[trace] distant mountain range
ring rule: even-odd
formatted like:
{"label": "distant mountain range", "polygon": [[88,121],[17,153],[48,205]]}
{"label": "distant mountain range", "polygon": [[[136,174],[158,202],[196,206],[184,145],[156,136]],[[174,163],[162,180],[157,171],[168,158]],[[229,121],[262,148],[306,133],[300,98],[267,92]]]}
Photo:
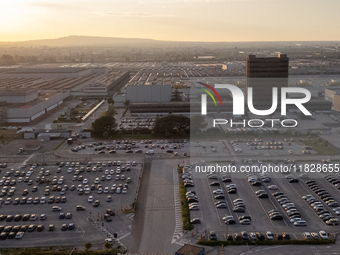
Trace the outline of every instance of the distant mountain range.
{"label": "distant mountain range", "polygon": [[[300,42],[192,42],[170,41],[165,41],[150,39],[128,38],[103,37],[89,36],[77,36],[73,35],[71,36],[63,37],[55,39],[50,39],[34,40],[14,42],[0,42],[0,47],[40,47],[44,46],[51,47],[74,47],[81,46],[104,47],[179,47],[202,46],[210,46],[214,45],[216,47],[220,46],[225,47],[231,47],[242,46],[251,47],[276,46],[280,45],[289,46],[296,46],[296,43],[302,43]],[[304,45],[324,45],[333,44],[336,42],[303,42]]]}

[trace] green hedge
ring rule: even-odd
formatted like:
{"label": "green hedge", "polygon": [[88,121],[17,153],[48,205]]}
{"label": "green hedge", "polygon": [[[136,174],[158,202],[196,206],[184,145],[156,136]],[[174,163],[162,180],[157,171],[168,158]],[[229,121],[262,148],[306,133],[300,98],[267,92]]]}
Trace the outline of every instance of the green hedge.
{"label": "green hedge", "polygon": [[335,242],[334,240],[326,239],[305,239],[303,240],[266,240],[262,241],[258,240],[251,240],[245,241],[247,240],[239,241],[222,241],[202,240],[198,241],[197,244],[207,246],[220,246],[225,245],[223,246],[234,245],[256,245],[254,244],[261,245],[317,245],[334,244]]}
{"label": "green hedge", "polygon": [[186,194],[187,190],[183,183],[180,183],[179,185],[180,193],[181,209],[183,225],[183,229],[186,230],[191,230],[195,227],[190,223],[190,212],[188,204],[186,200]]}

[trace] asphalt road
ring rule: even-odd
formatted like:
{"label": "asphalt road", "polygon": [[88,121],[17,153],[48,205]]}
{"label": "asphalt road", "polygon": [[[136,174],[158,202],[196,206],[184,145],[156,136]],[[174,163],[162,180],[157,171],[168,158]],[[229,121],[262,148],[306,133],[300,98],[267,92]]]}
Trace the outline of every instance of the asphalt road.
{"label": "asphalt road", "polygon": [[175,228],[174,185],[179,185],[173,183],[173,172],[176,165],[173,160],[160,160],[149,158],[145,162],[145,166],[137,205],[137,209],[135,214],[131,237],[129,241],[125,241],[127,246],[129,247],[128,252],[153,253],[172,253],[177,250],[180,246],[176,244],[171,244]]}

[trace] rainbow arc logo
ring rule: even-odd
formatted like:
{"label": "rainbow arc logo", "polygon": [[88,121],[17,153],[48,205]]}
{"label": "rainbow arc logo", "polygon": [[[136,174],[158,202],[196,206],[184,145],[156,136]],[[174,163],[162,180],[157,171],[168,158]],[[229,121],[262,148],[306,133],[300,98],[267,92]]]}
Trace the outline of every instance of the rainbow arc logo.
{"label": "rainbow arc logo", "polygon": [[[218,98],[221,105],[222,107],[222,102],[220,97],[216,90],[211,86],[207,84],[201,82],[197,82],[200,84],[211,90],[217,97]],[[198,89],[200,89],[206,92],[213,100],[215,104],[216,107],[217,105],[216,101],[212,93],[208,90],[207,89],[198,87]]]}

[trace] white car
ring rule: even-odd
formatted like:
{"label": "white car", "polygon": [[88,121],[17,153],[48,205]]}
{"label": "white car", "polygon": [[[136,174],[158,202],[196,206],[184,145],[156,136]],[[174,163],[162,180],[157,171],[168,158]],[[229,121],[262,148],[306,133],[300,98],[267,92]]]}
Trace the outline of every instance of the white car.
{"label": "white car", "polygon": [[267,239],[269,240],[273,240],[274,238],[274,234],[269,231],[267,231],[266,234]]}
{"label": "white car", "polygon": [[83,181],[83,184],[87,184],[88,183],[88,179],[86,177]]}
{"label": "white car", "polygon": [[120,180],[120,176],[118,175],[116,175],[115,180]]}
{"label": "white car", "polygon": [[295,227],[296,226],[307,226],[307,222],[303,220],[299,220],[301,221],[297,221],[293,223]]}
{"label": "white car", "polygon": [[192,205],[194,206],[190,206],[189,209],[190,210],[199,210],[199,206],[197,205]]}
{"label": "white car", "polygon": [[127,161],[126,166],[130,166],[130,161]]}
{"label": "white car", "polygon": [[106,178],[107,180],[111,180],[111,175],[107,175]]}
{"label": "white car", "polygon": [[329,239],[328,235],[325,231],[321,230],[320,232],[319,230],[319,234],[322,239]]}
{"label": "white car", "polygon": [[295,223],[293,222],[302,221],[302,218],[294,218],[289,220],[291,221],[289,222]]}
{"label": "white car", "polygon": [[267,189],[272,190],[277,190],[278,189],[276,185],[271,185],[267,187],[269,188]]}
{"label": "white car", "polygon": [[123,180],[125,180],[125,175],[121,175],[120,179]]}
{"label": "white car", "polygon": [[94,182],[95,184],[99,184],[100,182],[99,178],[96,178]]}
{"label": "white car", "polygon": [[257,239],[256,233],[254,232],[250,232],[249,237],[250,239],[255,240]]}
{"label": "white car", "polygon": [[308,232],[304,232],[303,235],[305,239],[310,239],[311,238],[311,234]]}
{"label": "white car", "polygon": [[108,175],[109,174],[109,170],[107,168],[105,171],[105,175]]}
{"label": "white car", "polygon": [[127,189],[125,188],[123,188],[122,193],[122,194],[126,194],[127,193]]}
{"label": "white car", "polygon": [[45,204],[46,200],[46,197],[41,197],[40,202],[41,204]]}
{"label": "white car", "polygon": [[88,198],[88,202],[91,203],[93,203],[93,196],[89,196]]}
{"label": "white car", "polygon": [[17,232],[16,237],[15,235],[15,239],[20,239],[24,236],[24,232]]}
{"label": "white car", "polygon": [[116,190],[116,192],[117,194],[121,193],[121,188],[119,186]]}
{"label": "white car", "polygon": [[214,190],[213,193],[214,194],[224,194],[223,190],[221,189],[216,189],[218,190]]}
{"label": "white car", "polygon": [[115,173],[114,170],[110,170],[110,175],[113,175]]}

